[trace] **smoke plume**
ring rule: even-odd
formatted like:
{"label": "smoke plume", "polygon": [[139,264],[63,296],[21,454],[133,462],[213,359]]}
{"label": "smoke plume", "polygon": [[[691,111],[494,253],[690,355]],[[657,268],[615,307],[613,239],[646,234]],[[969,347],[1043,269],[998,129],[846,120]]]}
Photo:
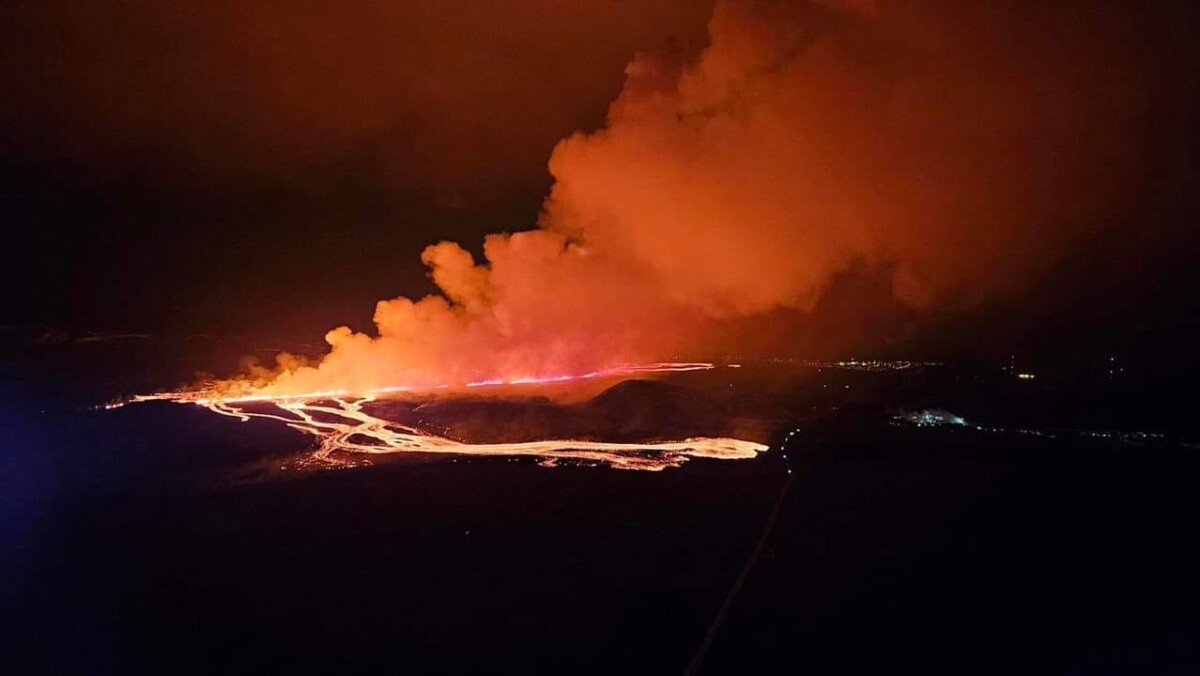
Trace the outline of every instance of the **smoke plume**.
{"label": "smoke plume", "polygon": [[331,350],[316,366],[285,361],[255,384],[273,393],[451,384],[487,379],[579,373],[627,362],[657,360],[702,348],[721,322],[781,311],[810,313],[839,274],[864,269],[886,276],[895,300],[914,309],[953,308],[1022,292],[1121,208],[1139,176],[1137,63],[1118,47],[1130,42],[1119,16],[1093,6],[1086,15],[1037,3],[729,2],[718,3],[709,22],[707,46],[638,54],[626,68],[627,80],[600,130],[576,133],[558,144],[548,164],[555,181],[536,230],[487,237],[481,261],[452,241],[430,245],[421,258],[442,293],[417,300],[397,298],[377,304],[374,336],[337,327],[326,336]]}

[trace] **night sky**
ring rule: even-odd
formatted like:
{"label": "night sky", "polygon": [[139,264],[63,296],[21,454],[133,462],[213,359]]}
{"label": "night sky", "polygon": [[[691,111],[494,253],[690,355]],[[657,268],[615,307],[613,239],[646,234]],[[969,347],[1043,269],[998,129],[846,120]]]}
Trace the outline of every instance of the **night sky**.
{"label": "night sky", "polygon": [[704,2],[479,3],[437,1],[388,3],[210,3],[192,9],[137,1],[101,7],[86,2],[9,3],[4,11],[0,72],[0,142],[3,216],[17,252],[4,272],[9,294],[4,321],[115,331],[321,332],[340,322],[367,324],[376,299],[432,290],[418,261],[421,248],[446,237],[477,247],[484,233],[531,228],[550,182],[544,165],[555,142],[575,130],[600,125],[607,104],[621,88],[623,66],[639,49],[661,47],[669,38],[700,39],[709,9]]}
{"label": "night sky", "polygon": [[[169,333],[218,332],[315,337],[339,323],[368,330],[375,301],[399,295],[419,296],[435,290],[418,260],[423,247],[448,238],[477,253],[484,234],[531,229],[553,181],[545,165],[558,139],[604,125],[606,108],[622,89],[625,65],[640,50],[698,52],[713,3],[676,0],[494,3],[408,0],[396,3],[220,2],[191,7],[137,1],[108,4],[63,1],[7,3],[0,27],[0,210],[9,242],[1,323],[89,331]],[[1017,297],[930,319],[915,335],[1008,336],[991,342],[1053,342],[1073,331],[1185,345],[1196,330],[1195,154],[1197,10],[1188,2],[1163,0],[1147,3],[1100,3],[1105,12],[1126,22],[1117,58],[1136,65],[1139,111],[1137,153],[1125,160],[1142,168],[1134,206],[1112,214]],[[870,284],[837,279],[816,316],[839,316],[833,300]],[[1096,3],[1078,2],[1060,11],[1077,15],[1080,34],[1092,29]],[[808,316],[787,311],[781,321],[811,326]],[[1009,3],[1015,16],[1028,4]]]}

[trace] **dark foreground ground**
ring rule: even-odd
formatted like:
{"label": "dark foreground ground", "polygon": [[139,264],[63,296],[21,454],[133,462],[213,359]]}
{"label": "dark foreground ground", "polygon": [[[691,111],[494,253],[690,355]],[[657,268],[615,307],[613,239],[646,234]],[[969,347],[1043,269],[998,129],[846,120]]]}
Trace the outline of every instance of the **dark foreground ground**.
{"label": "dark foreground ground", "polygon": [[[757,539],[787,474],[778,443],[789,427],[774,430],[775,449],[753,462],[696,461],[658,475],[579,467],[541,468],[532,463],[409,457],[346,471],[283,473],[270,469],[307,446],[307,438],[269,423],[239,423],[190,406],[150,405],[103,413],[25,401],[8,390],[4,468],[4,673],[669,673],[683,673]],[[872,409],[830,405],[796,394],[809,410],[787,452],[794,475],[774,534],[723,625],[700,673],[1187,674],[1200,672],[1200,641],[1196,479],[1200,455],[1181,445],[1148,446],[890,425]]]}

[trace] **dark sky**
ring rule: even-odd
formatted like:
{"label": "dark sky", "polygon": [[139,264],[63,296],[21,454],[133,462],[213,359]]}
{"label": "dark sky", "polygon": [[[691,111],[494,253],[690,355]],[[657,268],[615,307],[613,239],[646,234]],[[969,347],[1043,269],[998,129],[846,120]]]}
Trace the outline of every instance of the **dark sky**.
{"label": "dark sky", "polygon": [[[458,0],[407,0],[392,3],[214,2],[193,6],[137,0],[101,3],[52,1],[7,2],[0,16],[0,206],[10,243],[0,324],[45,324],[82,330],[172,332],[203,331],[315,336],[338,323],[367,328],[375,300],[433,290],[418,259],[423,246],[446,238],[476,249],[484,233],[532,228],[551,181],[545,164],[556,142],[576,129],[596,129],[624,81],[623,67],[637,51],[700,44],[712,2],[700,0],[521,0],[501,3]],[[1148,101],[1143,154],[1129,160],[1148,165],[1149,185],[1112,237],[1097,236],[1047,276],[1023,302],[980,324],[1043,341],[1075,328],[1120,333],[1194,331],[1197,292],[1195,246],[1196,9],[1187,1],[1161,0],[1147,3],[1102,3],[1129,18],[1129,59],[1137,61]],[[1088,30],[1088,4],[1080,1],[1080,31]]]}
{"label": "dark sky", "polygon": [[423,246],[448,237],[477,247],[485,233],[532,228],[550,180],[545,165],[555,142],[577,129],[597,127],[622,84],[624,64],[639,50],[661,48],[669,39],[700,40],[710,1],[467,2],[460,0],[408,0],[393,3],[217,2],[188,6],[157,2],[6,2],[0,31],[0,207],[18,253],[4,272],[10,294],[0,324],[40,323],[96,330],[321,332],[341,322],[367,326],[376,299],[431,290],[418,257]]}

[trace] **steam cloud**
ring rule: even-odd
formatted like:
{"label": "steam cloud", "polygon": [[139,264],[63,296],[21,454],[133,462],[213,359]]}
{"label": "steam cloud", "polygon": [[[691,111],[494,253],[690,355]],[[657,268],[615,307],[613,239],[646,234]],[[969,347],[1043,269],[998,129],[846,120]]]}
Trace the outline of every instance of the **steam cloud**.
{"label": "steam cloud", "polygon": [[888,275],[895,298],[912,308],[957,307],[1021,291],[1123,202],[1139,176],[1137,135],[1127,132],[1139,109],[1136,64],[1111,47],[1126,41],[1119,18],[1095,7],[1085,21],[1064,10],[1013,3],[881,3],[865,2],[772,3],[731,0],[718,4],[710,20],[707,47],[638,55],[626,68],[627,80],[600,131],[577,133],[559,143],[548,164],[555,181],[536,230],[487,237],[482,262],[452,241],[432,245],[421,256],[442,295],[381,301],[375,313],[378,336],[337,328],[326,335],[332,351],[317,365],[303,365],[283,356],[276,371],[252,374],[268,393],[463,383],[479,379],[579,373],[624,362],[657,360],[698,347],[721,321],[783,309],[809,313],[838,274],[861,265]]}

